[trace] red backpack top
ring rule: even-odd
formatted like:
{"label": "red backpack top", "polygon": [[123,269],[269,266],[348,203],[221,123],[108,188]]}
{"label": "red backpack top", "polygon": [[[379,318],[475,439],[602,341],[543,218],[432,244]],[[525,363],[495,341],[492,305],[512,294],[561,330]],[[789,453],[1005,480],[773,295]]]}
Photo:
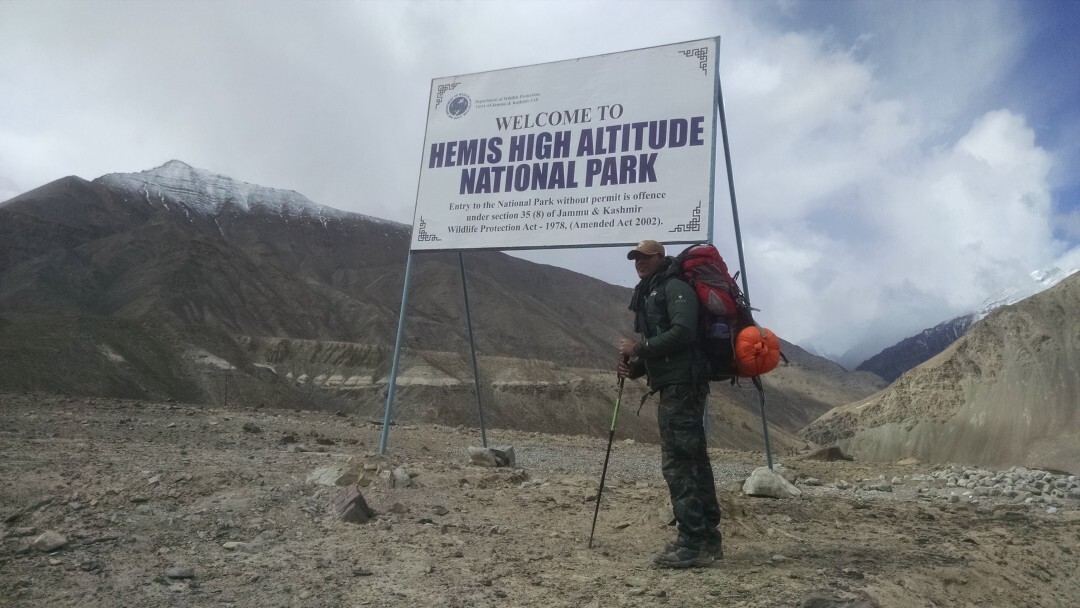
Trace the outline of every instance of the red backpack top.
{"label": "red backpack top", "polygon": [[683,278],[694,288],[704,312],[714,317],[719,317],[734,323],[739,317],[736,300],[741,293],[736,282],[730,274],[725,262],[715,247],[708,244],[690,246],[675,258],[681,266]]}

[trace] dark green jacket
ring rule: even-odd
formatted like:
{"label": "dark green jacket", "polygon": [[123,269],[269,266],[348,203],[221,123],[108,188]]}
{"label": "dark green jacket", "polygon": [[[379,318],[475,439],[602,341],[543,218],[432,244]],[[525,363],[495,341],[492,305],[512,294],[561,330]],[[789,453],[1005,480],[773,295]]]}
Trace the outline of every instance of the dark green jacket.
{"label": "dark green jacket", "polygon": [[643,336],[635,351],[638,361],[632,367],[635,376],[648,374],[650,389],[655,390],[671,384],[690,384],[695,382],[693,346],[698,326],[698,300],[692,288],[684,281],[675,277],[678,272],[672,258],[668,257],[664,266],[653,275],[641,281],[635,289],[630,308],[635,312],[635,331]]}

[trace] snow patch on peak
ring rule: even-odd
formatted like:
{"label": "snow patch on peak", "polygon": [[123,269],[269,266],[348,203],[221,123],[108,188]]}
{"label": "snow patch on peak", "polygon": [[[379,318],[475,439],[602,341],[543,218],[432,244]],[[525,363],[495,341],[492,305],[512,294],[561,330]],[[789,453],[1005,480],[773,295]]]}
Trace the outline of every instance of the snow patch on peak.
{"label": "snow patch on peak", "polygon": [[1066,278],[1077,272],[1076,268],[1065,271],[1055,266],[1045,270],[1037,270],[1030,273],[1032,283],[1021,286],[1013,286],[1004,289],[996,295],[986,299],[981,309],[973,313],[975,320],[981,320],[998,307],[1015,304],[1027,298],[1037,294],[1056,285]]}
{"label": "snow patch on peak", "polygon": [[1030,276],[1045,289],[1053,286],[1080,270],[1075,268],[1067,271],[1062,270],[1060,267],[1055,266],[1045,271],[1033,271]]}
{"label": "snow patch on peak", "polygon": [[106,185],[135,193],[149,204],[160,204],[167,207],[167,201],[183,205],[195,212],[212,217],[218,216],[228,207],[249,213],[258,212],[268,213],[286,217],[314,217],[324,221],[331,218],[340,218],[354,214],[318,204],[295,191],[275,189],[248,183],[193,167],[179,160],[171,160],[160,166],[137,173],[118,173],[108,174],[98,179]]}

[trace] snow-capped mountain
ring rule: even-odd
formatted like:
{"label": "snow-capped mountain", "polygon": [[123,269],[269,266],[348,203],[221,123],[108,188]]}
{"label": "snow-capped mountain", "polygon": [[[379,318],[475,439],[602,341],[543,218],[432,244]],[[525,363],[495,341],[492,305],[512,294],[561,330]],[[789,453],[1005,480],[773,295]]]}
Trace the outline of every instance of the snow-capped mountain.
{"label": "snow-capped mountain", "polygon": [[1030,275],[1032,279],[1031,283],[1004,289],[995,297],[987,298],[980,310],[973,313],[976,321],[983,318],[995,309],[1001,306],[1014,304],[1020,301],[1045,290],[1059,283],[1064,279],[1080,270],[1076,268],[1065,271],[1055,266],[1049,269],[1033,271]]}
{"label": "snow-capped mountain", "polygon": [[177,160],[171,160],[162,166],[137,173],[113,173],[100,177],[97,181],[111,188],[135,193],[148,204],[168,208],[172,205],[212,217],[218,216],[231,206],[240,211],[251,212],[258,211],[286,217],[303,216],[321,218],[340,218],[350,213],[321,205],[294,191],[276,189],[248,183],[196,168]]}
{"label": "snow-capped mountain", "polygon": [[1001,306],[1012,305],[1052,287],[1079,270],[1078,269],[1062,270],[1056,266],[1047,270],[1030,272],[1032,282],[1004,289],[996,296],[986,299],[979,310],[944,322],[905,339],[862,362],[856,369],[860,371],[870,371],[891,382],[907,371],[938,354],[966,333],[970,327]]}

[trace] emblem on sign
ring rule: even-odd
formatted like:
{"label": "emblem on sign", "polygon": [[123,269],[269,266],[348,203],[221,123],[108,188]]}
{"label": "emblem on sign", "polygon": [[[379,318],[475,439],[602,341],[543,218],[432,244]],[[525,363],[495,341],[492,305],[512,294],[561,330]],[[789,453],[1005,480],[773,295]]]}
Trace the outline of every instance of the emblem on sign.
{"label": "emblem on sign", "polygon": [[471,106],[471,100],[469,96],[463,93],[458,93],[452,97],[447,105],[447,113],[449,117],[456,119],[465,115],[469,110]]}

